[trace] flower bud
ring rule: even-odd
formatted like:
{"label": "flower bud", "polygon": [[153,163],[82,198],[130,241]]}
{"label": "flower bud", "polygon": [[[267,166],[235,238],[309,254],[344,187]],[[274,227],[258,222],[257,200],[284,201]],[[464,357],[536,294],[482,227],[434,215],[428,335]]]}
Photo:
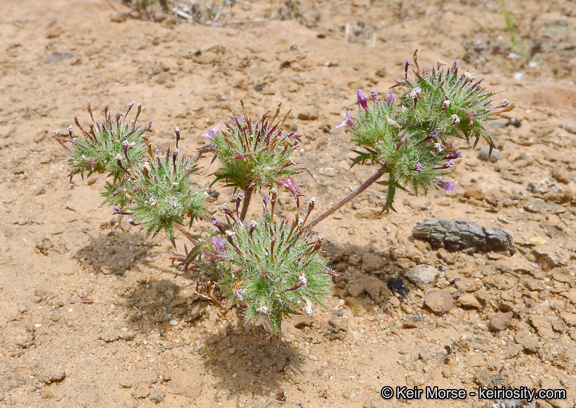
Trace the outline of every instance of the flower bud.
{"label": "flower bud", "polygon": [[372,97],[372,99],[375,105],[376,104],[378,103],[377,96],[377,92],[373,89],[372,88],[369,92]]}
{"label": "flower bud", "polygon": [[357,89],[357,98],[359,106],[361,109],[366,110],[368,109],[367,100],[367,98],[365,94],[359,89]]}

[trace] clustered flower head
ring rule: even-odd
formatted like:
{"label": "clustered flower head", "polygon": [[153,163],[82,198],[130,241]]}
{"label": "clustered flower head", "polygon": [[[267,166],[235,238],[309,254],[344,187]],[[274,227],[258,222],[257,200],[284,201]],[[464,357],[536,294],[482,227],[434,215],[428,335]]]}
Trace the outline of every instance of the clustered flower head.
{"label": "clustered flower head", "polygon": [[[225,230],[223,222],[213,219],[213,223],[221,233],[212,239],[214,243],[212,258],[220,270],[225,271],[226,278],[220,283],[224,293],[228,293],[230,300],[244,308],[247,321],[263,322],[265,328],[275,336],[280,334],[282,318],[286,315],[300,312],[311,313],[311,303],[323,304],[321,299],[329,295],[331,283],[331,272],[327,265],[327,261],[321,250],[322,238],[316,236],[308,229],[302,228],[303,220],[274,220],[276,193],[272,191],[263,200],[263,217],[257,221],[243,222],[236,217],[230,218],[231,210],[222,210],[230,221],[231,229]],[[314,198],[308,204],[307,219],[314,207]]]}
{"label": "clustered flower head", "polygon": [[246,191],[250,189],[258,190],[263,187],[269,187],[280,179],[291,176],[300,172],[292,168],[294,164],[290,156],[300,141],[300,136],[293,133],[286,133],[283,128],[290,111],[280,118],[280,104],[272,118],[268,118],[269,112],[265,113],[259,121],[254,121],[246,115],[242,102],[243,114],[239,115],[233,114],[231,123],[220,129],[218,125],[203,135],[209,139],[204,147],[199,150],[203,152],[213,152],[214,158],[219,160],[220,168],[214,173],[215,181],[223,180],[226,185]]}
{"label": "clustered flower head", "polygon": [[[145,128],[136,128],[136,122],[141,112],[140,104],[135,118],[129,126],[124,121],[134,104],[128,105],[126,114],[116,114],[113,118],[106,106],[104,113],[105,120],[100,124],[95,122],[90,104],[88,110],[93,122],[86,131],[75,118],[75,123],[85,137],[78,139],[72,137],[73,127],[68,128],[70,138],[64,141],[73,143],[72,158],[69,162],[72,167],[71,176],[79,173],[108,172],[114,179],[106,184],[104,195],[117,215],[130,215],[129,223],[135,225],[145,223],[148,235],[164,230],[170,240],[174,243],[172,228],[174,223],[182,224],[185,216],[192,221],[204,213],[205,192],[194,188],[190,175],[198,170],[197,161],[199,156],[191,158],[179,154],[178,145],[180,138],[180,130],[175,127],[176,139],[176,149],[163,152],[158,148],[154,149],[146,134],[151,132],[152,122]],[[61,141],[64,147],[68,147]]]}
{"label": "clustered flower head", "polygon": [[[57,139],[71,154],[69,161],[71,168],[70,178],[79,173],[83,178],[85,171],[89,176],[94,172],[98,173],[107,172],[116,180],[125,174],[122,163],[123,159],[126,163],[131,163],[147,151],[142,136],[151,131],[151,124],[145,128],[136,127],[137,120],[141,112],[141,105],[138,105],[135,119],[130,124],[125,122],[128,115],[133,108],[134,103],[129,104],[125,114],[117,113],[113,116],[107,105],[104,110],[104,119],[101,123],[95,120],[90,102],[88,102],[88,110],[92,123],[85,129],[81,126],[77,116],[74,121],[84,137],[78,138],[73,136],[74,125],[67,126],[68,138],[62,139],[59,131],[55,131]],[[72,144],[71,150],[63,142],[68,142]]]}
{"label": "clustered flower head", "polygon": [[[410,184],[416,193],[421,189],[425,191],[431,187],[438,187],[448,191],[454,191],[454,183],[441,181],[447,170],[453,167],[462,154],[452,148],[451,139],[463,139],[469,143],[474,139],[474,145],[482,138],[487,140],[492,150],[493,143],[485,126],[498,114],[513,108],[513,104],[506,103],[493,107],[492,98],[496,94],[480,86],[481,81],[474,82],[474,76],[469,73],[459,75],[457,63],[446,69],[441,62],[430,71],[420,71],[416,51],[413,61],[406,61],[404,79],[392,86],[400,90],[398,104],[394,104],[394,97],[391,91],[385,101],[379,101],[375,91],[371,89],[372,105],[362,90],[357,90],[359,113],[357,118],[351,118],[348,111],[345,119],[338,127],[346,127],[354,142],[362,149],[352,164],[372,163],[380,166],[383,172],[388,175],[388,180],[379,183],[388,186],[388,194],[384,209],[391,209],[396,189],[404,189]],[[413,80],[409,78],[409,66],[415,67]]]}

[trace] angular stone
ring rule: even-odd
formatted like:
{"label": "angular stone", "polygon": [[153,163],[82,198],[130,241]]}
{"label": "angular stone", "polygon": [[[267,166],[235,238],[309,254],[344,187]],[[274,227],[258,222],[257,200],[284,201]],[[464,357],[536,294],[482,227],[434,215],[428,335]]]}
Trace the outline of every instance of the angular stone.
{"label": "angular stone", "polygon": [[576,289],[572,288],[574,289],[570,289],[569,291],[560,293],[560,295],[571,301],[574,304],[576,304]]}
{"label": "angular stone", "polygon": [[458,298],[458,303],[460,307],[467,309],[478,309],[478,310],[482,309],[482,306],[478,300],[473,294],[468,293],[463,295]]}
{"label": "angular stone", "polygon": [[543,316],[534,315],[530,317],[530,321],[531,325],[535,328],[540,336],[544,338],[554,338],[558,337],[554,331],[550,322]]}
{"label": "angular stone", "polygon": [[426,265],[419,265],[409,270],[409,271],[404,274],[404,277],[411,281],[415,285],[423,290],[427,285],[434,283],[436,279],[439,274],[438,270],[432,266]]}
{"label": "angular stone", "polygon": [[544,284],[544,282],[538,279],[531,278],[527,278],[523,280],[524,285],[530,290],[533,291],[538,291],[538,292],[542,291],[546,289],[546,287]]}
{"label": "angular stone", "polygon": [[562,313],[561,316],[565,323],[569,326],[576,326],[576,314],[572,313]]}
{"label": "angular stone", "polygon": [[454,302],[452,297],[449,292],[438,290],[432,290],[426,295],[425,302],[425,306],[429,308],[433,313],[440,315],[444,314],[448,312],[452,309]]}
{"label": "angular stone", "polygon": [[305,327],[311,327],[313,324],[315,320],[313,317],[305,314],[301,314],[303,315],[293,315],[291,318],[295,327],[299,329],[303,329]]}
{"label": "angular stone", "polygon": [[515,338],[516,342],[523,347],[526,352],[531,353],[535,353],[539,351],[540,346],[536,336],[532,335],[526,331],[522,331],[517,333]]}

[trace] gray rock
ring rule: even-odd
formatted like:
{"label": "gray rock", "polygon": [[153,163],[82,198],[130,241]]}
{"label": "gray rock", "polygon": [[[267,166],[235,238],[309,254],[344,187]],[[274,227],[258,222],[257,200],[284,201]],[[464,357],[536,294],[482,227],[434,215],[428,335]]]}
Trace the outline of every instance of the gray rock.
{"label": "gray rock", "polygon": [[435,218],[433,219],[428,219],[423,222],[417,223],[412,232],[414,238],[429,242],[434,249],[443,248],[452,251],[465,250],[470,253],[477,252],[506,252],[511,255],[515,253],[516,249],[514,245],[514,240],[511,234],[498,228],[481,227],[474,223],[464,220],[457,220],[453,221],[443,218]]}
{"label": "gray rock", "polygon": [[411,281],[413,284],[422,289],[428,285],[434,283],[439,273],[437,269],[431,266],[427,265],[419,265],[409,270],[409,271],[404,274],[404,277]]}
{"label": "gray rock", "polygon": [[158,404],[163,401],[166,395],[166,392],[162,390],[158,389],[152,389],[150,393],[149,397],[148,397],[153,403]]}
{"label": "gray rock", "polygon": [[71,52],[67,51],[52,51],[44,57],[44,62],[47,63],[54,63],[59,62],[63,60],[73,58],[74,56],[75,55]]}
{"label": "gray rock", "polygon": [[484,146],[479,150],[479,154],[478,155],[479,159],[485,161],[496,162],[500,159],[501,153],[502,152],[498,149],[494,148],[490,156],[490,146]]}
{"label": "gray rock", "polygon": [[569,133],[576,134],[576,127],[573,123],[569,122],[563,122],[559,124],[559,127],[569,132]]}

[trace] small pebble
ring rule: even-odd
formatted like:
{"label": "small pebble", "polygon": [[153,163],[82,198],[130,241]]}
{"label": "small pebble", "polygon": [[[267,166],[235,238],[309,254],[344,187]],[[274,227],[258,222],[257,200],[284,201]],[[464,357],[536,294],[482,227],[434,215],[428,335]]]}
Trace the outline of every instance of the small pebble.
{"label": "small pebble", "polygon": [[168,323],[173,326],[174,326],[178,325],[178,321],[176,320],[172,320]]}
{"label": "small pebble", "polygon": [[489,146],[485,146],[480,149],[478,156],[480,160],[485,161],[497,162],[500,158],[501,152],[500,150],[495,148],[492,151],[492,153],[489,158],[490,147]]}

